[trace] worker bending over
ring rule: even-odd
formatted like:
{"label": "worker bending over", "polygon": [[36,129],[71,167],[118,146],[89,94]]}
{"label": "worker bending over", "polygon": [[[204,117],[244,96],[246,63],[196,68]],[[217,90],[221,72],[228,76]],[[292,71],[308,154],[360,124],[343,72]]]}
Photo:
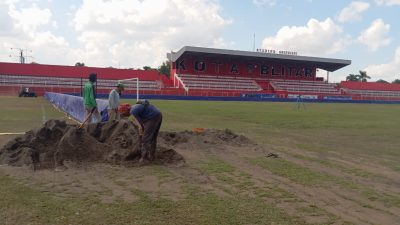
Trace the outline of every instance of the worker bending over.
{"label": "worker bending over", "polygon": [[132,106],[130,113],[133,117],[139,128],[139,134],[141,138],[141,157],[139,161],[140,162],[147,160],[152,161],[155,159],[155,155],[157,143],[157,138],[162,122],[162,114],[158,108],[151,104],[146,100],[139,100],[136,104]]}

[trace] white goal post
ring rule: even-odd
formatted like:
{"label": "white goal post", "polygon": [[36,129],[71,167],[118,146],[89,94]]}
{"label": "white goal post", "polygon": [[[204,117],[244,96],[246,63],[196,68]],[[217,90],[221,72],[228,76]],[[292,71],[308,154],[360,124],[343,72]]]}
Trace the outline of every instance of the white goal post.
{"label": "white goal post", "polygon": [[139,78],[128,78],[130,79],[125,79],[119,80],[117,81],[123,83],[126,87],[124,88],[128,88],[130,84],[131,84],[133,83],[128,81],[136,81],[136,101],[139,101]]}

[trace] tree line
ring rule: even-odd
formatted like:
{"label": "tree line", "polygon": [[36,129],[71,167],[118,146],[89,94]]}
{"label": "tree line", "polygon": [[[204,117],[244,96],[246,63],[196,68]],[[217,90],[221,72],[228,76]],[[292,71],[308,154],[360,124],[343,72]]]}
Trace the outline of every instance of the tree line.
{"label": "tree line", "polygon": [[[365,71],[360,70],[359,73],[360,74],[350,74],[346,77],[346,81],[366,82],[367,82],[369,81],[367,80],[372,78],[366,74],[368,73]],[[375,82],[383,83],[391,83],[382,79],[380,79]],[[391,82],[392,83],[400,84],[400,79],[395,79],[395,80]]]}
{"label": "tree line", "polygon": [[[139,68],[138,70],[156,70],[160,72],[161,74],[165,74],[168,78],[170,75],[170,66],[171,64],[169,60],[168,60],[164,62],[157,68],[153,68],[149,66],[143,66],[143,68]],[[76,61],[75,66],[80,67],[84,67],[85,65],[85,63],[81,62],[77,62]],[[115,68],[111,66],[109,67],[106,68]],[[135,68],[128,68],[133,70]]]}

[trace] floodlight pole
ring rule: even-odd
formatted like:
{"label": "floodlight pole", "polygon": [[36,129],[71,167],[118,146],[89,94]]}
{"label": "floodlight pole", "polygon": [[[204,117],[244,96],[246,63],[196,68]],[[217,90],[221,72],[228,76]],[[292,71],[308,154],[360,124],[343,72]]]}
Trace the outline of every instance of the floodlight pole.
{"label": "floodlight pole", "polygon": [[255,32],[253,35],[253,52],[255,52]]}
{"label": "floodlight pole", "polygon": [[[25,50],[25,54],[24,55],[24,50],[20,48],[9,48],[12,50],[16,50],[18,51],[18,55],[10,55],[10,57],[15,57],[19,58],[19,62],[22,64],[25,64],[26,62],[26,58],[30,57],[30,58],[34,59],[32,58],[34,57],[27,54],[28,50],[28,49]],[[29,50],[29,52],[32,52],[32,50]]]}

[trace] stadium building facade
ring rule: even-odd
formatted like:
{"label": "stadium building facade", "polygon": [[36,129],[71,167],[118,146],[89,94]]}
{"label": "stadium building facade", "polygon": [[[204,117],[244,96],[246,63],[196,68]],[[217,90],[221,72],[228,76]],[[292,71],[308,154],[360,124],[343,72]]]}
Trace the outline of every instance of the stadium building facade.
{"label": "stadium building facade", "polygon": [[231,76],[257,78],[272,79],[289,79],[316,80],[316,69],[319,68],[332,72],[350,64],[351,60],[332,59],[290,55],[256,52],[239,51],[216,49],[193,47],[184,47],[179,51],[168,56],[173,60],[176,73],[181,74],[211,75],[220,76]]}
{"label": "stadium building facade", "polygon": [[[220,49],[186,46],[176,52],[167,53],[167,57],[171,64],[171,73],[169,77],[154,70],[138,70],[126,69],[67,66],[34,64],[0,63],[0,94],[17,95],[21,88],[28,87],[41,96],[45,91],[75,94],[80,94],[82,85],[87,79],[88,73],[98,73],[98,93],[106,95],[115,85],[119,79],[139,78],[139,94],[149,96],[177,96],[205,96],[268,99],[266,98],[296,98],[300,96],[306,99],[367,100],[400,100],[400,85],[394,84],[384,84],[372,82],[355,82],[343,81],[339,84],[330,83],[322,77],[317,77],[317,70],[325,70],[328,74],[351,64],[350,60],[302,56],[300,56],[292,52],[281,52],[277,54],[272,51],[243,51]],[[135,94],[137,89],[135,81],[128,84],[124,94]]]}

